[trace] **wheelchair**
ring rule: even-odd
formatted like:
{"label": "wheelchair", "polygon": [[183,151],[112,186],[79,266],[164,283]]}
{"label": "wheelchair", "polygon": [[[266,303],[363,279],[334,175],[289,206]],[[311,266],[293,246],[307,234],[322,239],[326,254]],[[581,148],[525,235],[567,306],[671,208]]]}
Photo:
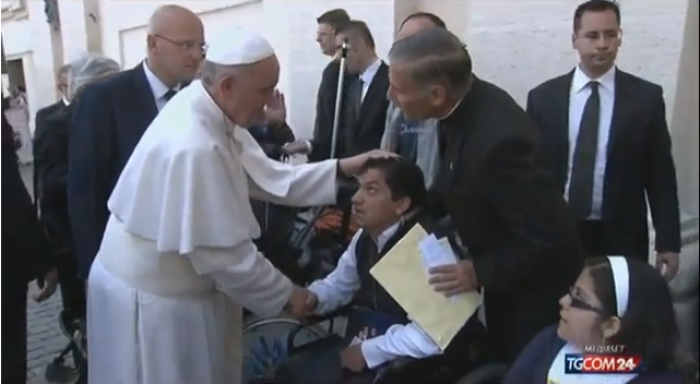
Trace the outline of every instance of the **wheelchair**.
{"label": "wheelchair", "polygon": [[[338,358],[322,354],[337,355],[345,346],[346,335],[342,335],[348,313],[352,309],[349,305],[326,316],[318,316],[303,326],[294,320],[282,318],[261,320],[252,323],[251,328],[258,324],[258,331],[265,332],[255,346],[248,345],[249,350],[244,361],[246,374],[244,382],[251,384],[300,383],[309,384],[330,382],[360,384],[450,383],[457,384],[499,384],[507,372],[508,367],[501,364],[487,364],[479,354],[478,345],[481,339],[477,334],[467,347],[461,350],[469,351],[466,355],[453,353],[423,359],[401,358],[391,362],[370,375],[343,375]],[[249,342],[248,336],[256,338],[255,329],[245,331],[244,341]],[[263,346],[265,337],[274,340],[274,346]],[[251,358],[258,359],[258,365],[251,365]],[[274,329],[278,332],[273,338],[269,332]],[[268,355],[267,359],[258,354],[263,351]],[[314,373],[308,378],[310,372],[325,372],[319,375]],[[267,363],[263,369],[261,362]]]}
{"label": "wheelchair", "polygon": [[[278,216],[271,220],[269,215],[265,223],[274,223],[276,228],[264,227],[264,233],[258,242],[260,250],[270,261],[296,284],[305,285],[330,273],[348,244],[340,240],[343,236],[331,233],[321,233],[315,226],[318,220],[323,217],[324,211],[319,209],[296,210],[294,215],[283,217]],[[322,338],[329,333],[328,325],[320,323],[301,329],[298,320],[282,315],[270,318],[260,318],[253,314],[245,313],[243,336],[243,383],[269,376],[277,366],[286,360],[288,355],[288,335],[294,331],[296,341],[303,344]],[[270,206],[265,208],[260,204],[255,204],[256,216],[266,210],[266,215],[273,214],[275,208]]]}
{"label": "wheelchair", "polygon": [[65,310],[62,310],[59,315],[59,325],[62,332],[69,340],[68,344],[64,348],[47,366],[45,370],[45,377],[48,382],[66,383],[75,384],[87,384],[87,343],[85,329],[85,322],[83,318],[79,318]]}
{"label": "wheelchair", "polygon": [[[324,317],[319,317],[304,326],[294,319],[284,316],[262,319],[250,314],[246,318],[246,326],[243,331],[244,349],[244,383],[279,383],[275,377],[280,367],[295,357],[305,346],[319,342],[335,335],[341,338],[346,335],[340,335],[347,320],[347,307]],[[325,276],[333,270],[340,256],[349,243],[348,220],[344,220],[337,234],[320,231],[316,223],[323,215],[322,210],[301,210],[293,220],[294,229],[285,242],[283,237],[276,237],[275,242],[279,248],[275,252],[280,256],[291,257],[295,267],[279,268],[297,283],[303,285]],[[483,384],[500,383],[507,371],[507,366],[488,364],[482,361],[478,354],[478,345],[470,345],[469,349],[474,352],[459,361],[446,362],[442,356],[418,360],[406,358],[393,361],[381,370],[371,383],[376,384],[409,383],[414,382],[416,377],[425,377],[425,371],[434,373],[420,382],[467,384]],[[270,260],[276,265],[280,265],[280,261]],[[267,241],[268,246],[274,243]]]}

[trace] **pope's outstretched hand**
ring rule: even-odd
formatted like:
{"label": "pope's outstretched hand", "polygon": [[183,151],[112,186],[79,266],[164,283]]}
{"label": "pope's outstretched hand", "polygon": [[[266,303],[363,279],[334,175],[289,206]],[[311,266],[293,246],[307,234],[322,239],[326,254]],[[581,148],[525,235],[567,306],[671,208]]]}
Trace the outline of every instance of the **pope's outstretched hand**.
{"label": "pope's outstretched hand", "polygon": [[368,159],[373,158],[384,158],[395,157],[399,156],[395,153],[383,150],[376,149],[365,153],[348,158],[340,159],[338,163],[339,167],[343,173],[347,176],[354,176],[358,172]]}

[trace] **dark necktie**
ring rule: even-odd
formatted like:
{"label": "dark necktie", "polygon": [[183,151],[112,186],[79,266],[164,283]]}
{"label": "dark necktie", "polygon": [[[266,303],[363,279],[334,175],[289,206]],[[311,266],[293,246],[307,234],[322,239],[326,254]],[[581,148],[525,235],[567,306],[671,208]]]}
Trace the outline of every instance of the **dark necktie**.
{"label": "dark necktie", "polygon": [[173,89],[169,89],[163,96],[163,97],[166,101],[166,102],[170,100],[173,96],[174,97],[177,92],[177,91]]}
{"label": "dark necktie", "polygon": [[354,100],[353,101],[355,110],[354,111],[355,121],[359,121],[360,112],[363,101],[362,99],[363,89],[364,83],[362,79],[358,77],[355,83],[355,86],[353,90],[353,96]]}
{"label": "dark necktie", "polygon": [[591,93],[585,105],[576,142],[569,187],[569,204],[577,220],[583,220],[589,217],[592,211],[593,189],[598,142],[600,115],[600,106],[599,83],[594,81],[587,84],[591,88]]}
{"label": "dark necktie", "polygon": [[340,157],[350,156],[355,154],[353,151],[355,139],[357,124],[360,120],[359,116],[362,100],[362,81],[356,76],[348,78],[352,80],[349,82],[346,96],[347,98],[347,103],[344,110],[344,116],[341,129],[342,131],[343,142],[340,146],[343,152]]}

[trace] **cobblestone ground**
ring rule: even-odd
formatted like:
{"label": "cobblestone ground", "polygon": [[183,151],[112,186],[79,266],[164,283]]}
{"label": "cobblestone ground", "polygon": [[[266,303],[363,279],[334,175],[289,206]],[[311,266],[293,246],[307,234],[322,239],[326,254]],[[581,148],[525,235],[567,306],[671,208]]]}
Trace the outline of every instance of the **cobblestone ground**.
{"label": "cobblestone ground", "polygon": [[[30,284],[28,297],[27,346],[28,380],[31,384],[42,384],[47,383],[44,377],[46,367],[68,343],[68,339],[62,334],[58,324],[58,316],[61,309],[60,292],[56,292],[51,298],[42,303],[35,302],[34,297],[40,289],[34,284]],[[22,175],[31,193],[32,167],[26,164],[22,169]]]}
{"label": "cobblestone ground", "polygon": [[58,325],[58,315],[61,309],[61,302],[59,292],[57,292],[48,300],[42,303],[36,303],[33,298],[38,291],[38,287],[33,284],[31,285],[28,300],[27,357],[29,382],[33,384],[42,384],[47,382],[44,378],[45,370],[47,366],[60,352],[67,345],[68,340],[62,333]]}

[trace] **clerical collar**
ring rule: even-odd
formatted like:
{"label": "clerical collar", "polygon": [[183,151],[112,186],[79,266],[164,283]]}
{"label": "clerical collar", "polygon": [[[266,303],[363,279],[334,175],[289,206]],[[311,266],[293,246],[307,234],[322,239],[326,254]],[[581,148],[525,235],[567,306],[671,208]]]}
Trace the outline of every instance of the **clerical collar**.
{"label": "clerical collar", "polygon": [[439,119],[442,123],[443,122],[452,120],[462,113],[458,111],[471,108],[468,106],[474,104],[474,96],[478,90],[480,83],[479,79],[475,75],[473,77],[470,89],[466,93],[445,116]]}
{"label": "clerical collar", "polygon": [[475,75],[472,75],[472,79],[470,88],[467,92],[453,107],[447,114],[437,120],[443,121],[446,120],[451,117],[460,106],[464,103],[465,103],[465,99],[469,99],[468,98],[476,86],[478,82],[479,81]]}
{"label": "clerical collar", "polygon": [[464,99],[464,97],[462,97],[446,115],[438,119],[438,120],[442,121],[450,117],[457,109],[462,103]]}
{"label": "clerical collar", "polygon": [[61,99],[61,100],[64,105],[65,106],[69,106],[70,104],[70,102],[64,95]]}

